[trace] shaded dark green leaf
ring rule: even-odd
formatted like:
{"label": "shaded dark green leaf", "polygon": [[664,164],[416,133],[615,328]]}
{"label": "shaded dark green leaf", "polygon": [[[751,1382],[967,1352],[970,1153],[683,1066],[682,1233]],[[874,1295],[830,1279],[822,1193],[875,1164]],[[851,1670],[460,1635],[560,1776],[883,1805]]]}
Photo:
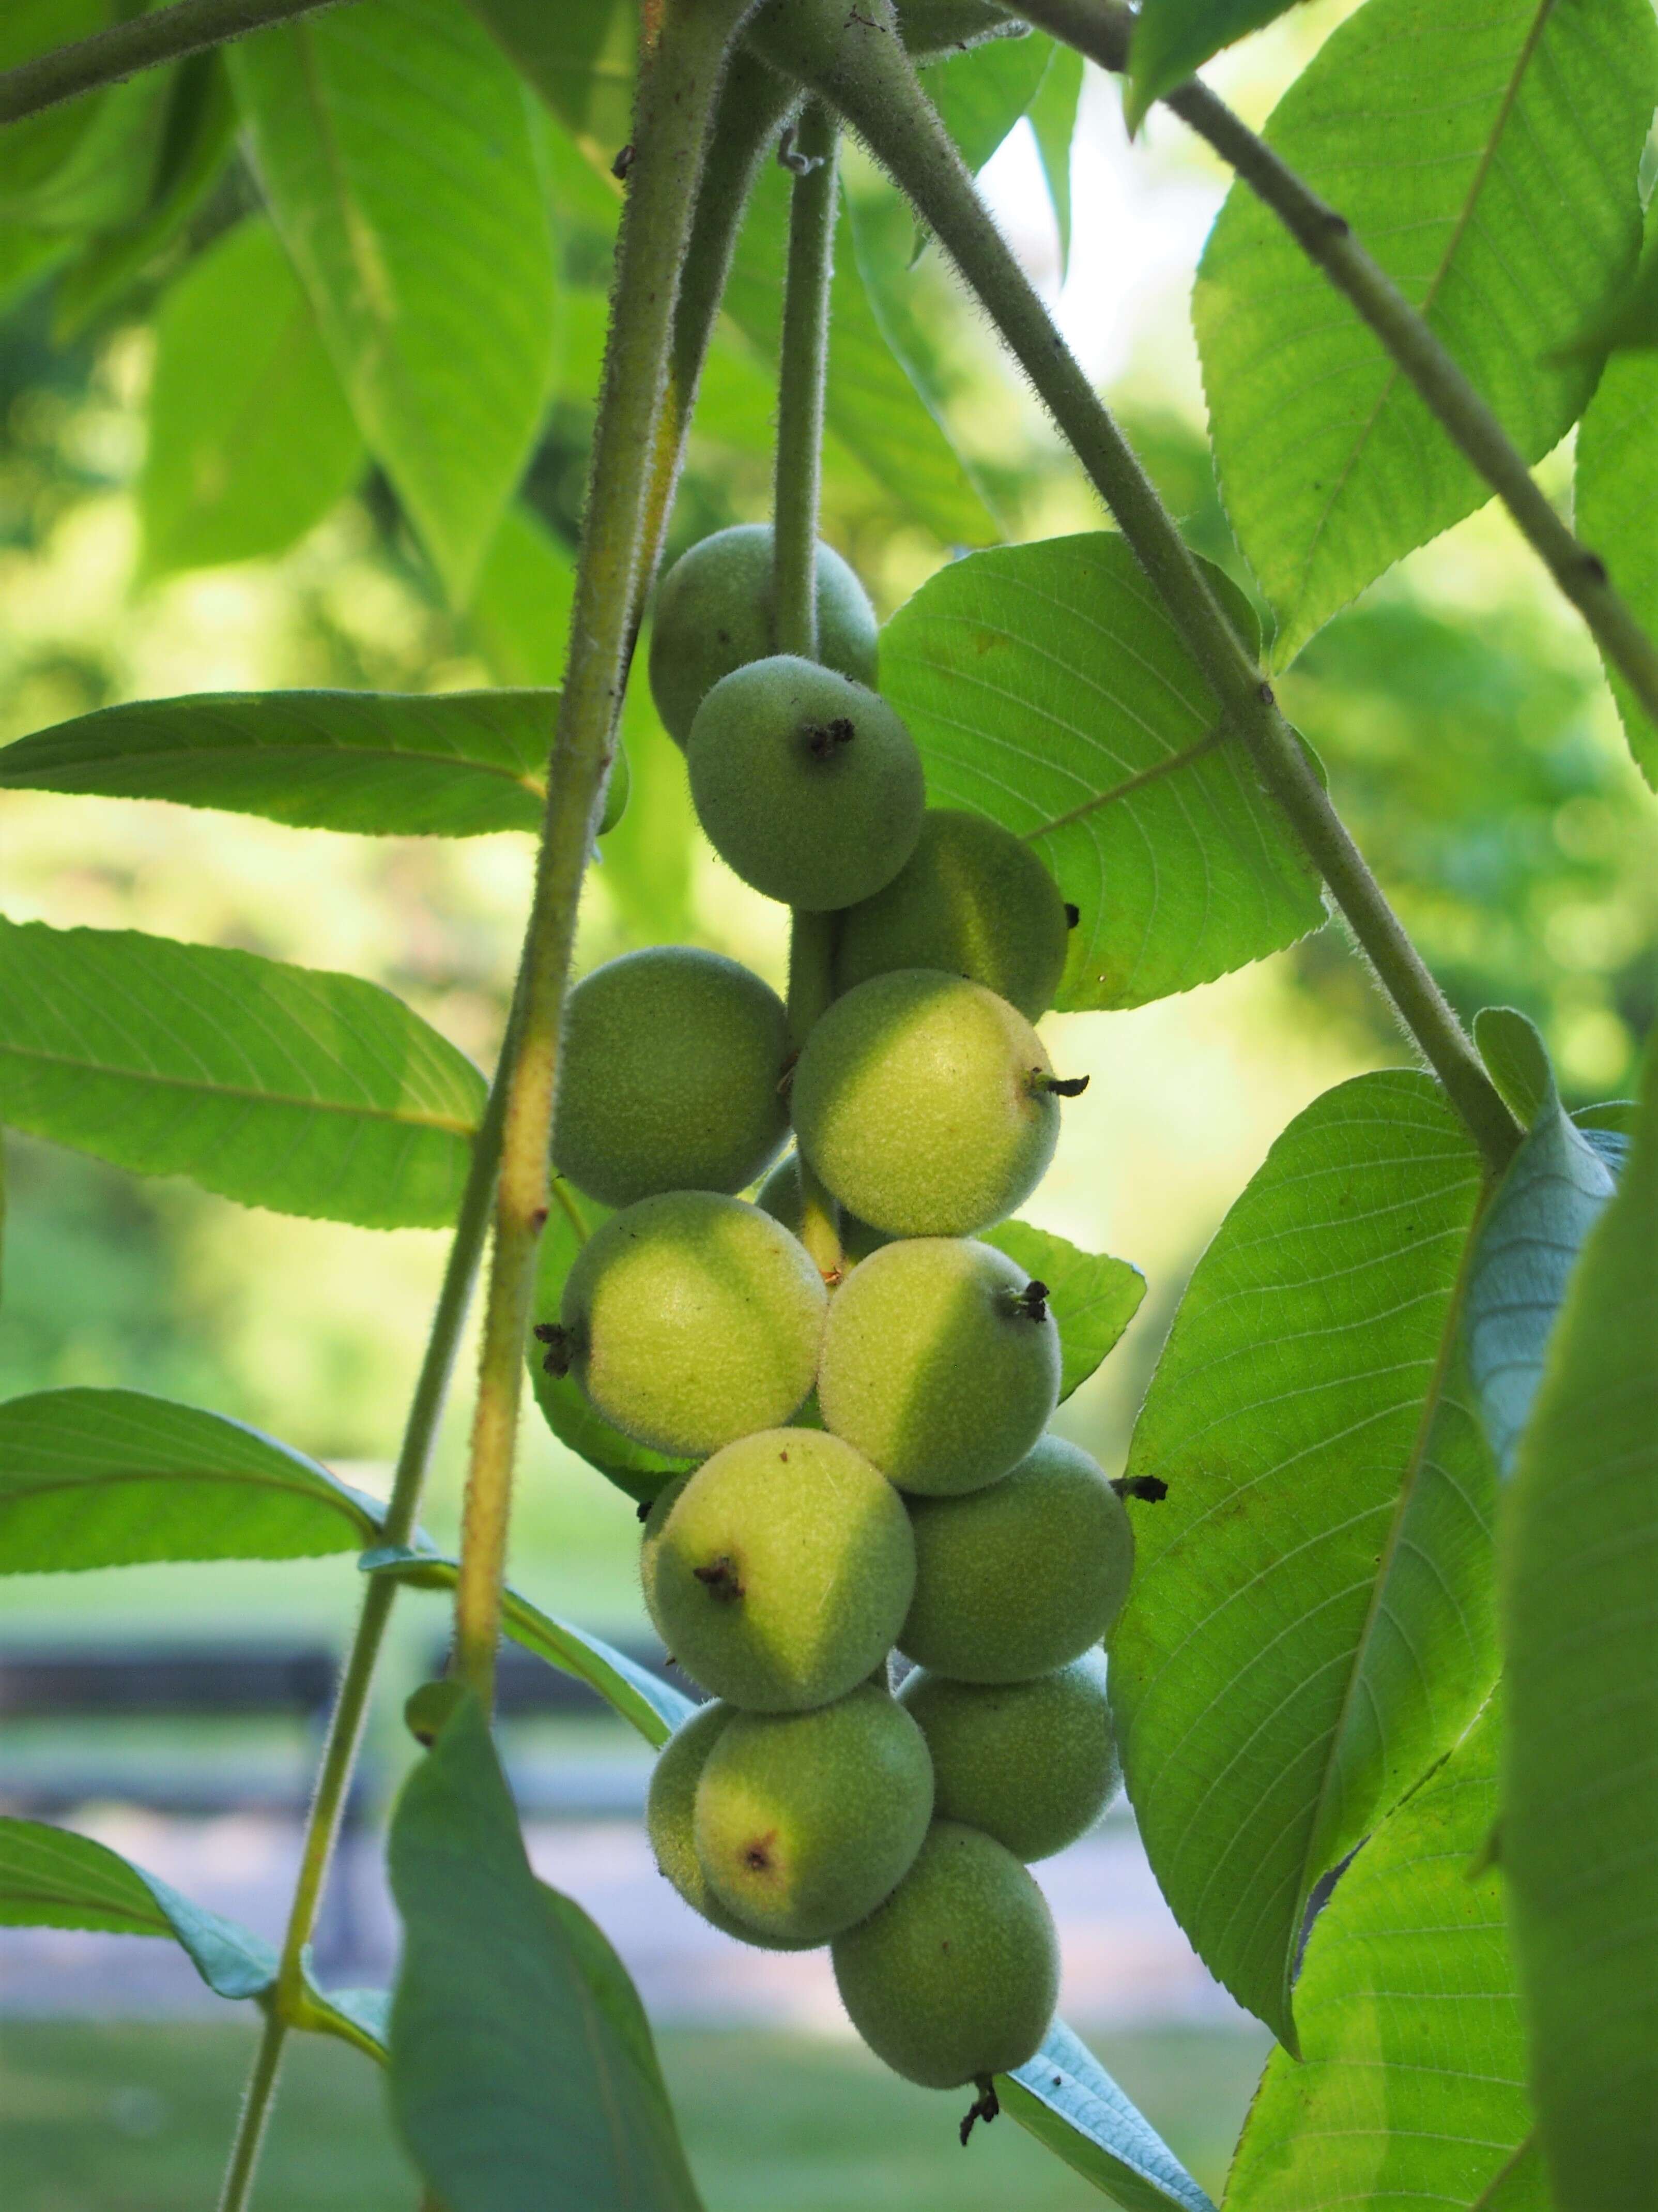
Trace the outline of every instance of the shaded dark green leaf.
{"label": "shaded dark green leaf", "polygon": [[977,173],[988,161],[1035,100],[1055,48],[1047,35],[1029,33],[987,40],[932,68],[922,82],[969,169]]}
{"label": "shaded dark green leaf", "polygon": [[1082,1250],[1064,1238],[1014,1219],[981,1232],[980,1240],[1004,1252],[1030,1276],[1045,1283],[1061,1340],[1061,1401],[1068,1397],[1102,1364],[1138,1311],[1146,1289],[1144,1277],[1128,1262]]}
{"label": "shaded dark green leaf", "polygon": [[469,0],[468,3],[592,162],[607,171],[630,134],[638,35],[635,0],[565,0],[553,8],[542,0]]}
{"label": "shaded dark green leaf", "polygon": [[[1623,353],[1607,362],[1582,418],[1576,447],[1575,518],[1578,532],[1604,562],[1619,594],[1649,634],[1658,631],[1658,535],[1650,526],[1658,506],[1658,351]],[[1647,783],[1658,790],[1658,732],[1620,672],[1607,661],[1605,667],[1631,752]]]}
{"label": "shaded dark green leaf", "polygon": [[1212,2212],[1212,2202],[1082,2042],[1061,2021],[1055,2022],[1037,2056],[1011,2075],[999,2077],[997,2086],[1004,2109],[1063,2160],[1131,2212]]}
{"label": "shaded dark green leaf", "polygon": [[1136,128],[1154,101],[1183,82],[1222,49],[1271,22],[1295,4],[1295,0],[1142,0],[1130,47],[1130,78],[1124,105],[1131,130]]}

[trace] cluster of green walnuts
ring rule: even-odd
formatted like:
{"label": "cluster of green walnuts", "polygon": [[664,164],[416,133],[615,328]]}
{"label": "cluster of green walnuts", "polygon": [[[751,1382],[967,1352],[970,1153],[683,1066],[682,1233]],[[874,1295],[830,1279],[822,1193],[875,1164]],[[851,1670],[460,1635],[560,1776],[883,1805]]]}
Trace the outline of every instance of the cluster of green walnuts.
{"label": "cluster of green walnuts", "polygon": [[[647,1513],[641,1571],[650,1615],[677,1662],[712,1695],[662,1750],[649,1792],[648,1827],[661,1871],[708,1921],[752,1944],[790,1950],[829,1943],[845,2006],[868,2045],[901,2075],[938,2088],[979,2081],[1032,2057],[1054,2013],[1059,1957],[1049,1911],[1025,1863],[1063,1849],[1097,1819],[1120,1781],[1099,1646],[1123,1601],[1133,1559],[1128,1516],[1097,1464],[1046,1428],[1060,1395],[1060,1340],[1046,1288],[979,1237],[1032,1191],[1053,1155],[1062,1084],[1031,1024],[1057,992],[1072,917],[1040,860],[1000,827],[967,812],[925,811],[921,763],[906,726],[875,690],[874,615],[853,572],[825,547],[817,556],[820,661],[771,653],[771,532],[762,526],[725,531],[691,549],[663,581],[649,668],[658,708],[686,752],[698,816],[714,846],[744,879],[799,911],[833,915],[833,998],[793,1056],[785,1005],[758,976],[716,954],[670,946],[610,961],[571,994],[562,1057],[554,1164],[578,1188],[616,1209],[585,1244],[539,1336],[609,1423],[647,1446],[700,1462],[665,1486]],[[807,1193],[822,1189],[837,1210],[842,1262],[829,1281],[799,1237]]]}

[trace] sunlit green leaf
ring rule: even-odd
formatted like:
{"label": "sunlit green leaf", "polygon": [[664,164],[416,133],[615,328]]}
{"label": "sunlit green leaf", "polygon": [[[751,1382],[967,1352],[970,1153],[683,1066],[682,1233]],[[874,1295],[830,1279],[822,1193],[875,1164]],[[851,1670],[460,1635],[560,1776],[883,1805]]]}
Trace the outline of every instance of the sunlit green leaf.
{"label": "sunlit green leaf", "polygon": [[1038,93],[1029,106],[1029,114],[1055,215],[1059,235],[1060,271],[1063,276],[1069,264],[1072,225],[1071,161],[1084,75],[1084,61],[1080,53],[1067,46],[1055,45]]}
{"label": "sunlit green leaf", "polygon": [[1436,1085],[1412,1071],[1368,1074],[1332,1090],[1291,1122],[1224,1222],[1193,1275],[1135,1429],[1127,1474],[1166,1481],[1166,1498],[1131,1506],[1139,1551],[1131,1597],[1111,1640],[1111,1680],[1129,1790],[1160,1886],[1199,1955],[1236,1997],[1293,2044],[1290,1982],[1306,1902],[1315,1885],[1458,1738],[1487,1691],[1495,1669],[1491,1522],[1494,1474],[1455,1367],[1460,1286],[1482,1185],[1479,1157]]}
{"label": "sunlit green leaf", "polygon": [[393,2116],[407,2148],[449,2212],[523,2212],[525,2206],[581,2206],[584,2212],[695,2212],[699,2204],[637,1996],[610,1947],[580,1910],[540,1885],[529,1868],[512,1802],[481,1709],[467,1696],[405,1784],[393,1818],[387,1853],[392,1886],[404,1925],[404,1945],[391,2013],[389,2079]]}
{"label": "sunlit green leaf", "polygon": [[1067,1398],[1095,1371],[1114,1347],[1139,1308],[1145,1291],[1145,1278],[1127,1261],[1082,1250],[1062,1237],[1016,1219],[981,1232],[981,1240],[1004,1252],[1029,1275],[1048,1285],[1050,1307],[1060,1333],[1062,1360],[1060,1400]]}
{"label": "sunlit green leaf", "polygon": [[[1500,1723],[1494,1703],[1443,1765],[1364,1844],[1314,1925],[1296,1993],[1303,2063],[1273,2052],[1240,2142],[1227,2193],[1228,2212],[1284,2212],[1284,2208],[1423,2204],[1467,2209],[1482,2203],[1527,2137],[1532,2119],[1525,2086],[1525,2046],[1505,1927],[1503,1875],[1492,1869],[1471,1880],[1467,1869],[1496,1818]],[[1547,2212],[1546,2194],[1503,2197],[1509,2212]]]}
{"label": "sunlit green leaf", "polygon": [[538,428],[555,357],[556,256],[524,89],[511,65],[472,15],[448,0],[375,0],[373,6],[330,10],[227,48],[259,176],[278,228],[307,289],[365,436],[411,514],[455,603],[463,605]]}
{"label": "sunlit green leaf", "polygon": [[[1658,28],[1647,0],[1558,7],[1550,0],[1498,0],[1473,16],[1435,0],[1369,0],[1329,37],[1278,106],[1266,132],[1275,150],[1341,214],[1467,372],[1528,462],[1543,456],[1569,429],[1594,389],[1593,364],[1550,357],[1628,273],[1640,241],[1637,168],[1658,90]],[[1436,425],[1410,382],[1268,210],[1240,182],[1235,185],[1204,254],[1193,302],[1216,456],[1230,520],[1279,620],[1274,663],[1285,666],[1324,623],[1395,561],[1485,503],[1489,488]]]}
{"label": "sunlit green leaf", "polygon": [[1558,2212],[1599,2212],[1644,2203],[1658,2171],[1658,1048],[1649,1049],[1638,1128],[1619,1187],[1588,1236],[1554,1331],[1544,1376],[1505,1502],[1503,1604],[1508,1727],[1502,1791],[1502,1850],[1542,2142]]}
{"label": "sunlit green leaf", "polygon": [[0,1121],[144,1174],[185,1174],[206,1188],[247,1204],[379,1228],[448,1225],[459,1204],[485,1086],[473,1065],[388,992],[353,977],[291,967],[238,951],[194,946],[130,932],[66,931],[0,921]]}
{"label": "sunlit green leaf", "polygon": [[[1603,561],[1618,591],[1649,635],[1658,632],[1658,533],[1651,526],[1658,504],[1658,350],[1621,353],[1607,362],[1580,426],[1576,451],[1575,520],[1582,538]],[[1608,662],[1606,673],[1634,757],[1649,785],[1658,790],[1658,732],[1621,673]]]}
{"label": "sunlit green leaf", "polygon": [[1211,2201],[1078,2038],[1060,2021],[1055,2022],[1037,2056],[1011,2075],[998,2077],[997,2086],[1003,2108],[1041,2142],[1128,2212],[1212,2212]]}
{"label": "sunlit green leaf", "polygon": [[361,1548],[378,1535],[380,1508],[320,1465],[246,1425],[207,1411],[130,1390],[74,1388],[35,1393],[0,1403],[0,1573],[64,1571],[151,1561],[297,1558]]}
{"label": "sunlit green leaf", "polygon": [[1142,0],[1130,46],[1130,80],[1124,103],[1131,130],[1137,126],[1155,100],[1186,80],[1220,50],[1284,14],[1296,0]]}
{"label": "sunlit green leaf", "polygon": [[195,262],[167,292],[158,316],[146,459],[137,491],[146,570],[153,574],[280,553],[307,532],[354,486],[365,464],[362,442],[304,292],[270,225],[257,220],[241,224]]}
{"label": "sunlit green leaf", "polygon": [[1054,50],[1054,41],[1043,34],[993,39],[931,68],[923,84],[970,170],[976,172],[984,167],[1036,99]]}
{"label": "sunlit green leaf", "polygon": [[[882,689],[905,717],[923,751],[930,804],[963,806],[989,816],[1035,844],[1079,913],[1059,1002],[1061,1008],[1127,1007],[1191,988],[1293,942],[1325,918],[1318,886],[1259,787],[1245,753],[1224,732],[1218,704],[1122,538],[1104,532],[993,550],[943,568],[895,616],[882,635]],[[1212,580],[1241,623],[1251,619],[1235,588],[1215,571]]]}

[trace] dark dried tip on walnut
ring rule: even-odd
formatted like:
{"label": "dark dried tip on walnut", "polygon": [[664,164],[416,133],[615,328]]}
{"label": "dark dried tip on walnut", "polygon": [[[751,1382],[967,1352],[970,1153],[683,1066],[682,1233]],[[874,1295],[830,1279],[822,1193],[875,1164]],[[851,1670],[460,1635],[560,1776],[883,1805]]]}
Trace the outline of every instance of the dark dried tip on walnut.
{"label": "dark dried tip on walnut", "polygon": [[744,1591],[734,1564],[729,1558],[723,1555],[708,1565],[693,1568],[694,1577],[708,1589],[710,1595],[722,1603],[731,1603],[743,1598]]}
{"label": "dark dried tip on walnut", "polygon": [[1075,929],[1080,923],[1080,908],[1073,902],[1066,902],[1064,907],[1067,929]]}
{"label": "dark dried tip on walnut", "polygon": [[636,148],[630,142],[619,150],[611,165],[611,174],[618,180],[625,179],[634,165],[636,156]]}
{"label": "dark dried tip on walnut", "polygon": [[975,2084],[980,2093],[959,2124],[959,2138],[963,2148],[967,2146],[975,2124],[981,2120],[988,2124],[999,2116],[1000,2109],[999,2101],[992,2077],[981,2075]]}
{"label": "dark dried tip on walnut", "polygon": [[1029,1080],[1029,1087],[1033,1093],[1043,1093],[1068,1099],[1077,1097],[1088,1089],[1091,1078],[1086,1075],[1073,1079],[1062,1079],[1039,1069],[1032,1069]]}
{"label": "dark dried tip on walnut", "polygon": [[1033,1279],[1013,1300],[1013,1308],[1016,1314],[1036,1322],[1045,1322],[1048,1315],[1048,1286],[1042,1279]]}
{"label": "dark dried tip on walnut", "polygon": [[542,1363],[544,1372],[561,1380],[568,1374],[574,1358],[575,1346],[574,1333],[558,1324],[537,1324],[532,1332],[536,1340],[549,1347]]}
{"label": "dark dried tip on walnut", "polygon": [[849,717],[839,716],[826,722],[804,725],[801,733],[809,752],[818,761],[828,761],[855,737],[855,727]]}
{"label": "dark dried tip on walnut", "polygon": [[1112,1480],[1111,1486],[1121,1498],[1132,1498],[1147,1502],[1159,1502],[1167,1497],[1169,1486],[1163,1479],[1155,1476],[1118,1477]]}
{"label": "dark dried tip on walnut", "polygon": [[636,1506],[636,1517],[641,1523],[648,1520],[653,1507],[649,1501],[641,1501]]}

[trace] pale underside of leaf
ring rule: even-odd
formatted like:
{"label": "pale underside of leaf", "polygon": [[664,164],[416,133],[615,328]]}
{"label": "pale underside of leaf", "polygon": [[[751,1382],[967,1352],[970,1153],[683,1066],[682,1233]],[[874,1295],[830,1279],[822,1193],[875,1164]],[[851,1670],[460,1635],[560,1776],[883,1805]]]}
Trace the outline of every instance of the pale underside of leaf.
{"label": "pale underside of leaf", "polygon": [[1012,2074],[999,2078],[999,2091],[1004,2108],[1029,2132],[1128,2212],[1214,2212],[1209,2198],[1073,2032],[1057,2020],[1036,2057]]}

